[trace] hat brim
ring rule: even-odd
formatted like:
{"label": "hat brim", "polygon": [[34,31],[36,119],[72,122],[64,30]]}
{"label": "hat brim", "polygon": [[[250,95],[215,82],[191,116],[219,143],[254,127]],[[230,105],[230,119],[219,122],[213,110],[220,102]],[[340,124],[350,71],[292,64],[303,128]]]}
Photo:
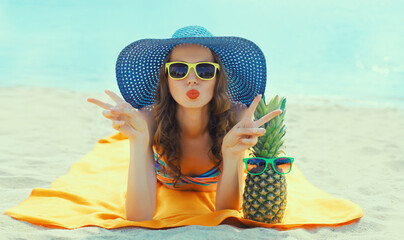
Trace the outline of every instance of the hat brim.
{"label": "hat brim", "polygon": [[194,43],[203,45],[214,51],[219,57],[224,67],[228,80],[228,93],[230,100],[243,103],[249,106],[257,94],[264,94],[266,85],[266,63],[264,55],[260,48],[256,44],[249,40],[238,37],[189,37],[185,38],[153,39],[144,39],[136,41],[130,44],[121,51],[116,62],[116,72],[117,82],[121,93],[125,100],[137,109],[154,103],[155,95],[158,85],[159,77],[159,73],[165,58],[171,49],[177,45],[187,43]]}

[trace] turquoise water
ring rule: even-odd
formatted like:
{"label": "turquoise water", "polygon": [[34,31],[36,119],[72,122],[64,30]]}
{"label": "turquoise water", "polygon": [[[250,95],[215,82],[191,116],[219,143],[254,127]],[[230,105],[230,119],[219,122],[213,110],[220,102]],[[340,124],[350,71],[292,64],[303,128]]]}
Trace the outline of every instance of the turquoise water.
{"label": "turquoise water", "polygon": [[306,95],[333,98],[350,98],[359,100],[364,104],[368,102],[374,105],[404,108],[404,52],[402,46],[404,39],[403,1],[345,1],[332,2],[318,1],[285,1],[281,2],[251,0],[159,1],[152,0],[144,1],[45,1],[41,0],[31,1],[0,1],[0,87],[25,85],[66,88],[83,91],[101,91],[108,89],[117,90],[115,75],[115,61],[120,51],[131,42],[145,38],[170,38],[176,29],[188,25],[202,25],[217,36],[239,36],[252,40],[262,49],[267,59],[268,69],[267,95]]}

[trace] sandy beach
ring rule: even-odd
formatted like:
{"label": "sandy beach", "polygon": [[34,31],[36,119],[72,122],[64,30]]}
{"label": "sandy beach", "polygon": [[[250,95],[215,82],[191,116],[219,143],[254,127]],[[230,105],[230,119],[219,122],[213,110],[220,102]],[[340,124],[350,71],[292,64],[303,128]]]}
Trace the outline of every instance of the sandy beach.
{"label": "sandy beach", "polygon": [[2,87],[0,91],[0,174],[0,239],[124,239],[132,238],[141,239],[402,239],[404,211],[404,109],[392,108],[376,108],[353,106],[349,107],[327,99],[319,99],[291,96],[285,96],[287,100],[285,152],[294,159],[310,183],[331,194],[348,199],[360,205],[364,211],[364,215],[359,222],[339,227],[322,227],[308,230],[299,228],[287,231],[281,231],[265,228],[239,228],[228,225],[220,225],[216,227],[189,226],[163,230],[150,230],[142,228],[125,228],[110,230],[97,227],[87,227],[71,230],[45,228],[14,219],[4,214],[4,210],[17,205],[29,196],[33,188],[49,188],[51,183],[60,176],[66,174],[72,164],[92,149],[98,139],[117,133],[111,126],[111,121],[102,116],[102,109],[86,101],[88,97],[97,98],[112,103],[108,96],[102,92],[77,92],[69,90],[37,87]]}

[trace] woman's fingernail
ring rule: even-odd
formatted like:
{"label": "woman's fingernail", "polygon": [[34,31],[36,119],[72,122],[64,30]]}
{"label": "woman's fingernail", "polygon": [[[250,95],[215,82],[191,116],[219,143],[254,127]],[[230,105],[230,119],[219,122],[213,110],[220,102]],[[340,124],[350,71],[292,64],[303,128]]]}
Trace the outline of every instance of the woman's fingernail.
{"label": "woman's fingernail", "polygon": [[259,128],[255,130],[255,133],[263,133],[263,130],[265,129]]}

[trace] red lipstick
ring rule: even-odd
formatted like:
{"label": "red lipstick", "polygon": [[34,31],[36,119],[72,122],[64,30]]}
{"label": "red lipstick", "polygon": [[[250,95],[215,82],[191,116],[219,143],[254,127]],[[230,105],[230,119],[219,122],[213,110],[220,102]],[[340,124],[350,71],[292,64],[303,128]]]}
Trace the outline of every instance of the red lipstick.
{"label": "red lipstick", "polygon": [[195,90],[197,89],[192,89],[188,91],[187,91],[186,95],[191,99],[195,99],[200,95],[199,91]]}

